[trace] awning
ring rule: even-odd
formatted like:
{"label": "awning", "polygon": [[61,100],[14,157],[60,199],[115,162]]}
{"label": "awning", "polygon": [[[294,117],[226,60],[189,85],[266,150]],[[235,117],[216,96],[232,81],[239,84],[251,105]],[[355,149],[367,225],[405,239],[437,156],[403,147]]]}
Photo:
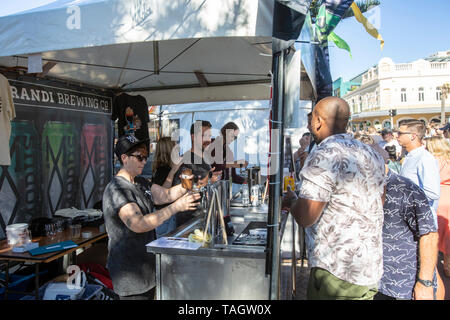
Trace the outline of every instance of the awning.
{"label": "awning", "polygon": [[[273,0],[218,1],[214,0],[171,1],[157,0],[146,1],[140,0],[62,0],[28,11],[0,18],[0,65],[10,70],[27,69],[29,55],[35,53],[42,54],[43,75],[50,77],[100,88],[143,94],[151,104],[162,104],[201,101],[220,101],[228,99],[225,87],[230,89],[229,100],[258,100],[270,98],[270,88]],[[302,82],[301,99],[309,100],[315,93],[308,74],[313,75],[310,60],[302,59],[309,62],[302,64]],[[301,36],[303,48],[302,55],[312,56],[309,42],[311,31],[305,29]]]}

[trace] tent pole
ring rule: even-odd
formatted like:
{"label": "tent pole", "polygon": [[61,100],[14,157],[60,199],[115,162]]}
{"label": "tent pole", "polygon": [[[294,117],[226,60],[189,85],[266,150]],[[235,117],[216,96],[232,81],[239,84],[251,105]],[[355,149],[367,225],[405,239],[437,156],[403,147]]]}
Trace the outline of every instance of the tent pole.
{"label": "tent pole", "polygon": [[282,152],[284,143],[283,134],[284,81],[284,57],[286,50],[273,54],[273,84],[272,113],[271,154],[269,180],[269,197],[268,228],[266,266],[266,274],[270,274],[270,300],[277,300],[279,297],[279,265],[280,259],[279,226],[281,206],[281,185],[283,169],[283,156]]}

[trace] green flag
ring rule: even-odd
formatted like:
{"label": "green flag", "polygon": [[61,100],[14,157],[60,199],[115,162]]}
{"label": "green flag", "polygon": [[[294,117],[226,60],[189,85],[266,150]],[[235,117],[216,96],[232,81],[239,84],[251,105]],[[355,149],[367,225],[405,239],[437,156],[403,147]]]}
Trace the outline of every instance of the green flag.
{"label": "green flag", "polygon": [[328,37],[329,42],[330,41],[333,41],[336,45],[336,46],[349,52],[351,58],[352,58],[351,51],[349,46],[346,42],[346,41],[341,38],[333,32],[331,32]]}

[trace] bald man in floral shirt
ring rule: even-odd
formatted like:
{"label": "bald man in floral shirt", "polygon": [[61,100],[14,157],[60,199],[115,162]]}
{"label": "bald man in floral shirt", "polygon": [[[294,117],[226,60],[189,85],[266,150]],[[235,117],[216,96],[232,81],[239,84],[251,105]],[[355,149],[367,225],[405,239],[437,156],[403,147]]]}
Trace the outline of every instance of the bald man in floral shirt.
{"label": "bald man in floral shirt", "polygon": [[311,124],[311,132],[318,145],[308,156],[300,173],[302,182],[298,200],[288,205],[285,197],[282,206],[290,208],[291,213],[299,224],[305,228],[306,239],[308,251],[308,263],[311,269],[307,293],[307,299],[328,299],[371,300],[377,292],[378,284],[383,272],[382,232],[383,222],[383,206],[382,201],[385,182],[384,160],[374,149],[353,138],[351,134],[345,133],[350,113],[348,105],[343,99],[331,97],[321,100],[313,109]]}

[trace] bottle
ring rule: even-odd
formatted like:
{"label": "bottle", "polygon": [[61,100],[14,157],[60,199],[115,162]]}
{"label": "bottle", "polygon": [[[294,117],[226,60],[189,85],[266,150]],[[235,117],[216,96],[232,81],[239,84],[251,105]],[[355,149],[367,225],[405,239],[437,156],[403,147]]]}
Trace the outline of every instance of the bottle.
{"label": "bottle", "polygon": [[247,182],[245,181],[242,186],[241,188],[242,204],[245,208],[246,207],[249,205],[249,192]]}
{"label": "bottle", "polygon": [[259,185],[253,185],[251,189],[251,205],[255,207],[259,205]]}

